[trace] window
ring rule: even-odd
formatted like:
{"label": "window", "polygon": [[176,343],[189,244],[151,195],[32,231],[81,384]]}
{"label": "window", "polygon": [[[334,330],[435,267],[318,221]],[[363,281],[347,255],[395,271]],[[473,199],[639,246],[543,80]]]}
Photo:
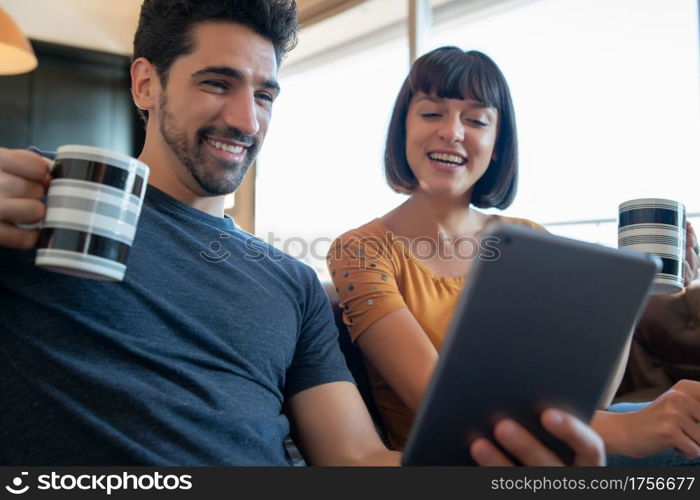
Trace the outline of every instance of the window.
{"label": "window", "polygon": [[[698,16],[696,0],[538,0],[484,17],[474,15],[434,27],[430,48],[448,44],[481,50],[495,59],[511,85],[519,130],[521,169],[519,192],[514,204],[505,213],[551,224],[552,232],[615,246],[617,205],[624,200],[641,197],[666,197],[683,201],[690,213],[695,213],[695,225],[700,227],[700,112],[699,93]],[[577,221],[600,220],[610,222],[573,224]]]}
{"label": "window", "polygon": [[[554,233],[615,246],[617,205],[624,200],[640,197],[667,197],[683,201],[700,230],[700,146],[698,21],[697,0],[503,0],[498,3],[436,0],[433,31],[428,49],[448,44],[481,50],[490,55],[502,69],[511,85],[519,127],[521,170],[519,194],[507,214],[543,222]],[[349,42],[347,35],[337,56],[312,54],[299,60],[289,59],[298,70],[281,75],[282,92],[276,104],[270,132],[259,157],[256,186],[256,235],[310,264],[325,278],[325,253],[333,238],[389,211],[406,198],[391,191],[384,181],[382,159],[387,122],[394,100],[408,69],[408,46],[403,18],[388,6],[406,5],[402,0],[363,3],[361,9],[383,7],[395,34],[372,41],[368,34]],[[320,25],[312,46],[327,38],[334,31]],[[471,6],[469,14],[444,15],[450,7]],[[349,31],[364,23],[352,21],[345,26]]]}
{"label": "window", "polygon": [[313,68],[281,79],[282,92],[276,102],[270,131],[260,154],[256,184],[256,235],[311,265],[322,275],[326,274],[325,257],[331,241],[341,234],[385,213],[405,199],[389,189],[384,180],[382,159],[386,130],[395,97],[406,74],[408,65],[407,43],[403,38]]}

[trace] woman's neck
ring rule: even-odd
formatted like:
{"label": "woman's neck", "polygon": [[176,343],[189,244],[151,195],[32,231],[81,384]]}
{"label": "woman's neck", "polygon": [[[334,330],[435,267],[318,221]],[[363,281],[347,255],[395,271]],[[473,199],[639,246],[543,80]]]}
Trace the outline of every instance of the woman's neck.
{"label": "woman's neck", "polygon": [[436,238],[449,238],[453,240],[466,236],[473,236],[481,232],[487,219],[486,215],[476,210],[470,206],[471,192],[460,198],[454,198],[442,196],[432,196],[424,191],[417,189],[406,202],[382,217],[382,222],[395,233],[410,238],[425,236]]}

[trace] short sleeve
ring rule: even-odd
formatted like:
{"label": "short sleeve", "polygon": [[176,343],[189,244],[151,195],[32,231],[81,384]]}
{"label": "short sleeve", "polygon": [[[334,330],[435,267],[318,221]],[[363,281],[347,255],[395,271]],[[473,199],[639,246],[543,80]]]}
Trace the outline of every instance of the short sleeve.
{"label": "short sleeve", "polygon": [[314,273],[309,279],[309,286],[310,291],[304,307],[302,323],[291,366],[287,370],[285,386],[285,400],[304,390],[327,383],[341,381],[355,382],[348,369],[338,341],[338,330],[335,323],[329,301]]}
{"label": "short sleeve", "polygon": [[521,218],[509,217],[498,215],[493,218],[493,222],[502,222],[521,225],[529,227],[533,229],[548,232],[546,228],[539,224],[528,219]]}
{"label": "short sleeve", "polygon": [[542,231],[547,232],[548,232],[546,228],[543,226],[535,222],[531,221],[527,219],[520,219],[521,223],[533,229]]}
{"label": "short sleeve", "polygon": [[390,242],[385,238],[352,230],[334,241],[330,248],[327,260],[330,274],[339,297],[340,306],[343,310],[343,320],[347,327],[353,341],[377,320],[396,310],[407,306],[397,284],[397,268]]}

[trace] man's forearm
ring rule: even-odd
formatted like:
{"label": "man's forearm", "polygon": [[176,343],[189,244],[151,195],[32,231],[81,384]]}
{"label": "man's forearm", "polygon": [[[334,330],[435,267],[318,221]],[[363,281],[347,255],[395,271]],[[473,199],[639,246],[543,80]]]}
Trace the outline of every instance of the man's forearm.
{"label": "man's forearm", "polygon": [[374,447],[370,450],[367,449],[363,450],[354,449],[353,453],[343,454],[339,454],[331,458],[310,463],[310,465],[325,466],[400,466],[402,454],[400,452],[389,450],[383,444],[379,447]]}
{"label": "man's forearm", "polygon": [[396,451],[392,451],[385,448],[384,450],[379,450],[364,457],[360,463],[355,463],[351,465],[366,466],[400,466],[402,454]]}

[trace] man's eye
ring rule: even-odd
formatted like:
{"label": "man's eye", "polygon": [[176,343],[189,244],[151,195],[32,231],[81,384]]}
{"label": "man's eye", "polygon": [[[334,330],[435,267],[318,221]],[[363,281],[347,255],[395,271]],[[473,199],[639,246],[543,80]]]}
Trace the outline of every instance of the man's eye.
{"label": "man's eye", "polygon": [[226,83],[222,81],[218,80],[207,80],[209,81],[204,81],[203,84],[216,89],[219,90],[226,90],[228,87]]}

